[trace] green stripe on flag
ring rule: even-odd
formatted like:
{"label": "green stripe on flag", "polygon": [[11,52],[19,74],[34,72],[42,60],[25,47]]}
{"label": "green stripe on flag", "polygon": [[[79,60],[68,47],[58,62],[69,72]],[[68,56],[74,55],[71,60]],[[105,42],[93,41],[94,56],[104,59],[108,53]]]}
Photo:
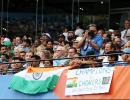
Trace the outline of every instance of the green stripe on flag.
{"label": "green stripe on flag", "polygon": [[14,75],[14,76],[10,84],[10,88],[14,89],[15,90],[19,91],[23,93],[34,94],[38,93],[47,92],[50,90],[54,89],[54,88],[56,85],[58,81],[59,77],[60,76],[54,75],[50,77],[48,77],[44,80],[25,80],[25,78],[17,76]]}

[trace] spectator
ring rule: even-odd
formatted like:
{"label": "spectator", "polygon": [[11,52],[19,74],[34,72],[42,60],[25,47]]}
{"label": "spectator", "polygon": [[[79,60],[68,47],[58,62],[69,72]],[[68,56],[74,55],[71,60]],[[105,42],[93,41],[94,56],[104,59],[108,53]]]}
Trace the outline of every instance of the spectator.
{"label": "spectator", "polygon": [[26,51],[25,53],[25,51],[21,51],[20,53],[20,57],[25,60]]}
{"label": "spectator", "polygon": [[9,61],[9,56],[6,54],[1,54],[0,61],[0,70],[2,74],[6,74],[7,70],[9,66],[8,64],[3,64],[6,63]]}
{"label": "spectator", "polygon": [[53,66],[53,60],[47,60],[45,61],[44,62],[44,67],[47,68],[52,68]]}
{"label": "spectator", "polygon": [[108,55],[108,59],[109,65],[108,63],[106,67],[113,67],[121,65],[120,61],[119,63],[118,60],[118,56],[119,58],[118,54],[115,54],[118,52],[114,51],[111,51],[106,54],[110,54]]}
{"label": "spectator", "polygon": [[77,23],[76,26],[75,35],[79,37],[82,36],[83,31],[84,33],[83,27],[81,23]]}
{"label": "spectator", "polygon": [[39,67],[41,58],[39,58],[41,57],[37,55],[33,55],[31,58],[31,62],[32,60],[31,65],[33,67]]}
{"label": "spectator", "polygon": [[73,42],[76,38],[76,34],[75,36],[74,31],[68,31],[68,41],[69,43],[73,43]]}
{"label": "spectator", "polygon": [[23,51],[28,52],[30,51],[31,41],[29,39],[25,39],[24,41],[23,39],[22,47]]}
{"label": "spectator", "polygon": [[130,48],[124,48],[123,51],[124,55],[123,53],[122,58],[124,62],[123,66],[128,66],[130,63]]}
{"label": "spectator", "polygon": [[75,47],[71,47],[70,49],[69,47],[68,56],[68,57],[72,58],[76,55],[74,54],[77,54],[77,49]]}
{"label": "spectator", "polygon": [[[86,58],[82,59],[74,59],[71,61],[70,61],[69,65],[70,65],[69,69],[82,68],[93,68],[98,67],[97,60],[96,62],[96,57],[94,57],[94,52],[93,51],[89,51],[87,55],[88,55]],[[91,55],[91,56],[90,57],[90,55]],[[93,56],[92,57],[92,55],[93,55]]]}
{"label": "spectator", "polygon": [[13,73],[16,73],[20,71],[24,70],[23,64],[24,63],[20,61],[26,61],[22,58],[18,57],[13,57],[12,60],[11,68],[13,71]]}
{"label": "spectator", "polygon": [[[104,52],[103,54],[107,54],[109,52],[116,52],[117,54],[117,51],[115,49],[115,45],[111,42],[107,43],[106,43],[105,47]],[[97,59],[102,59],[103,60],[102,63],[103,67],[107,66],[107,64],[109,64],[108,56],[102,56]],[[123,61],[121,56],[117,55],[119,56],[118,59],[119,57],[118,61]],[[119,53],[119,52],[118,51],[118,53]]]}
{"label": "spectator", "polygon": [[121,33],[121,38],[124,42],[125,43],[130,40],[130,20],[128,19],[127,18],[124,22],[124,28],[125,28]]}
{"label": "spectator", "polygon": [[44,36],[43,35],[40,39],[41,44],[38,46],[36,50],[37,51],[36,55],[39,51],[40,52],[46,49],[47,41],[46,37]]}
{"label": "spectator", "polygon": [[68,41],[68,31],[69,29],[66,25],[63,30],[63,35],[65,36],[65,40]]}
{"label": "spectator", "polygon": [[79,49],[80,47],[80,51],[81,55],[85,56],[87,52],[92,51],[94,51],[97,56],[100,52],[100,48],[102,47],[103,42],[103,38],[99,35],[97,33],[97,29],[95,24],[91,24],[90,26],[89,24],[89,32],[85,32],[84,37],[79,43],[78,46]]}
{"label": "spectator", "polygon": [[16,49],[15,47],[14,52],[14,57],[20,57],[20,52],[18,48]]}
{"label": "spectator", "polygon": [[13,45],[17,47],[21,45],[22,42],[21,37],[17,36],[15,40],[16,43],[13,43],[17,45]]}
{"label": "spectator", "polygon": [[7,52],[7,47],[5,45],[1,45],[0,52],[0,56],[2,54],[6,54]]}
{"label": "spectator", "polygon": [[33,52],[30,51],[26,53],[25,57],[25,61],[27,61],[23,66],[23,67],[28,68],[30,65],[31,67],[31,62],[27,62],[30,61],[31,61],[31,57],[34,55]]}
{"label": "spectator", "polygon": [[[53,60],[53,66],[65,66],[66,65],[66,62],[68,64],[67,60],[68,61],[68,59],[63,59],[63,58],[65,58],[65,48],[63,46],[58,46],[56,50],[54,53],[53,57],[54,59],[58,59],[58,60]],[[62,59],[61,59],[62,58]]]}
{"label": "spectator", "polygon": [[31,45],[33,46],[29,49],[35,54],[37,53],[37,47],[40,46],[41,42],[40,43],[40,39],[37,39],[33,42],[35,43]]}
{"label": "spectator", "polygon": [[47,43],[46,50],[50,51],[50,52],[52,56],[54,52],[53,49],[53,42],[54,41],[51,40],[47,41]]}
{"label": "spectator", "polygon": [[[51,55],[50,51],[46,50],[42,50],[44,51],[40,52],[39,57],[40,55],[41,60],[52,59],[52,55]],[[44,61],[41,61],[39,67],[44,67]]]}

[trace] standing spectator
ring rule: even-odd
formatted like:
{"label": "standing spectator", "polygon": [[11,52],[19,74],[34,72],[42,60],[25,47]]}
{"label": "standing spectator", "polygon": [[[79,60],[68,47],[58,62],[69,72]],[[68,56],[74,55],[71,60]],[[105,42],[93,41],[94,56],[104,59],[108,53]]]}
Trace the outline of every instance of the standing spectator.
{"label": "standing spectator", "polygon": [[124,22],[124,28],[125,28],[121,33],[121,39],[126,43],[129,39],[130,41],[130,20],[128,19],[127,18]]}
{"label": "standing spectator", "polygon": [[68,30],[69,30],[67,26],[65,26],[63,30],[63,35],[65,36],[65,40],[68,41]]}
{"label": "standing spectator", "polygon": [[80,48],[80,51],[81,55],[86,56],[87,52],[92,51],[94,51],[97,56],[100,52],[100,48],[102,47],[103,42],[103,38],[99,35],[97,33],[97,29],[95,24],[91,24],[90,26],[89,24],[89,32],[85,32],[84,34],[84,38],[78,43],[78,48]]}
{"label": "standing spectator", "polygon": [[83,31],[84,33],[83,27],[81,23],[77,23],[76,26],[75,35],[80,37],[81,36],[82,36]]}

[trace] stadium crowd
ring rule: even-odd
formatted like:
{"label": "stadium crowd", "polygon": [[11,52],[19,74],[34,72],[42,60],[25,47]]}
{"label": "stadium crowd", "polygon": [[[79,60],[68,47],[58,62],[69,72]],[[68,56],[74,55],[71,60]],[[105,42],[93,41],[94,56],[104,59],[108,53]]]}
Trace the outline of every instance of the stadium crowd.
{"label": "stadium crowd", "polygon": [[34,36],[29,36],[25,35],[21,36],[17,35],[13,38],[10,38],[4,35],[1,35],[0,38],[1,43],[0,44],[0,73],[3,74],[16,73],[31,66],[34,67],[51,67],[62,66],[64,67],[69,66],[70,69],[76,68],[105,67],[123,66],[127,66],[129,64],[130,60],[130,20],[126,19],[124,22],[124,27],[126,28],[122,31],[110,29],[107,31],[103,29],[97,29],[99,28],[95,24],[91,24],[84,28],[79,24],[76,25],[76,29],[72,31],[69,27],[65,26],[62,33],[61,33],[56,37],[55,35],[55,40],[51,35],[51,33],[47,33],[45,32],[43,33],[34,40],[31,38]]}

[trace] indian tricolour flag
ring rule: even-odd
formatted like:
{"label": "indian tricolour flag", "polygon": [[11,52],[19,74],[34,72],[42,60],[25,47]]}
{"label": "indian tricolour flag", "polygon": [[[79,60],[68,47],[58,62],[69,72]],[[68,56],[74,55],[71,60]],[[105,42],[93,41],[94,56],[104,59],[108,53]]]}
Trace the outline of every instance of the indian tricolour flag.
{"label": "indian tricolour flag", "polygon": [[10,84],[10,88],[18,91],[24,93],[31,94],[35,94],[44,92],[48,92],[49,90],[53,90],[55,87],[61,74],[65,68],[30,68],[28,69],[27,69],[15,74],[12,79]]}

